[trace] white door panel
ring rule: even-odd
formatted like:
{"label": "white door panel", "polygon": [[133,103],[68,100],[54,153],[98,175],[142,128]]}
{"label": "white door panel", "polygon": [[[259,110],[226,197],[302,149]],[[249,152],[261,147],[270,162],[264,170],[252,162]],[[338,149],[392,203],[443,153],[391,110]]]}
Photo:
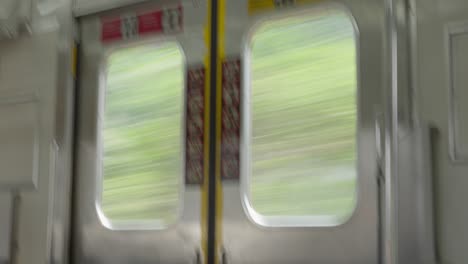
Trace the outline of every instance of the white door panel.
{"label": "white door panel", "polygon": [[[383,62],[384,12],[383,1],[340,1],[313,3],[307,4],[298,0],[297,6],[280,9],[266,8],[262,10],[248,12],[248,5],[256,1],[226,1],[226,15],[225,50],[226,58],[241,57],[244,82],[242,110],[241,147],[241,167],[240,180],[223,180],[223,213],[222,228],[223,245],[228,263],[357,263],[378,263],[379,242],[378,227],[378,189],[377,185],[378,167],[376,159],[375,113],[384,111],[380,108],[383,89]],[[355,26],[357,73],[357,180],[357,204],[351,217],[342,224],[322,222],[322,217],[288,218],[274,217],[260,219],[252,210],[248,192],[252,180],[249,149],[252,142],[250,137],[252,122],[252,91],[255,87],[250,79],[252,72],[250,61],[250,44],[255,35],[255,31],[262,23],[285,17],[292,18],[326,14],[339,10],[349,15],[350,21]],[[294,65],[286,65],[283,67],[294,67]]]}
{"label": "white door panel", "polygon": [[[76,222],[74,228],[74,259],[76,263],[196,263],[201,257],[201,225],[200,221],[201,203],[201,189],[199,185],[184,185],[184,158],[177,164],[179,172],[171,177],[177,177],[180,186],[177,218],[163,226],[152,220],[134,221],[131,214],[124,215],[114,214],[109,220],[104,213],[113,213],[112,209],[139,206],[119,198],[120,203],[106,211],[103,207],[107,201],[102,199],[103,180],[106,143],[103,139],[103,126],[108,108],[115,107],[106,90],[110,82],[115,88],[111,92],[118,93],[119,85],[127,85],[124,89],[133,89],[138,93],[145,87],[159,86],[163,98],[173,91],[167,89],[182,89],[180,101],[182,113],[178,120],[164,120],[165,108],[158,108],[159,104],[164,106],[165,100],[156,100],[153,104],[154,108],[144,109],[146,116],[160,116],[156,128],[159,134],[141,130],[126,137],[118,136],[116,147],[122,146],[123,151],[133,151],[125,148],[127,139],[147,134],[146,138],[139,138],[147,141],[154,137],[159,137],[165,141],[164,122],[177,123],[180,127],[180,142],[181,150],[164,149],[154,154],[154,161],[145,166],[158,166],[158,162],[164,162],[163,151],[179,153],[181,157],[185,157],[185,97],[186,71],[193,65],[202,65],[206,51],[203,30],[206,25],[206,3],[195,6],[174,1],[163,4],[153,4],[127,8],[81,18],[80,77],[78,114],[77,159],[75,209]],[[153,56],[152,51],[164,46],[164,43],[177,43],[182,53],[183,65],[177,70],[184,76],[180,87],[172,87],[165,76],[157,75],[166,67],[174,67],[179,61],[165,61],[169,55],[159,54],[156,60],[146,59],[144,55],[126,56],[129,64],[141,59],[145,64],[163,62],[140,70],[141,64],[135,64],[122,73],[129,78],[134,78],[140,87],[128,86],[123,78],[114,77],[109,81],[109,72],[115,71],[109,61],[119,61],[120,54],[112,53],[126,48],[132,52],[138,52],[137,47],[148,47],[148,56]],[[132,160],[124,160],[114,166],[132,171],[122,179],[127,182],[122,186],[111,190],[122,195],[139,185],[142,193],[134,192],[124,197],[137,197],[144,194],[148,188],[155,188],[163,195],[170,195],[163,191],[177,192],[177,188],[167,189],[157,189],[160,183],[137,185],[142,179],[130,164],[139,164]],[[106,37],[103,33],[103,23],[131,15],[156,12],[143,19],[139,17],[128,21],[138,23],[138,31],[134,34],[120,35],[123,29],[119,28],[115,31],[110,23]],[[166,33],[166,18],[168,8],[181,8],[184,18],[176,17],[172,22],[182,21],[183,25],[175,32]],[[131,105],[136,100],[153,100],[159,96],[150,92],[146,96],[128,92],[126,102]],[[140,202],[157,206],[163,196],[151,195]],[[145,144],[154,147],[155,141],[141,144],[133,158],[145,155]],[[138,126],[138,122],[129,121],[127,125],[119,125],[124,129],[131,126]],[[113,221],[114,216],[133,219],[133,221]],[[145,27],[160,31],[142,35]],[[145,119],[145,113],[137,108],[132,110]],[[143,83],[138,79],[140,75],[150,79]],[[108,54],[117,54],[114,59]],[[126,208],[127,212],[133,212],[131,208]],[[131,117],[132,113],[122,113]],[[111,192],[105,197],[113,197]],[[159,15],[163,16],[157,21]]]}

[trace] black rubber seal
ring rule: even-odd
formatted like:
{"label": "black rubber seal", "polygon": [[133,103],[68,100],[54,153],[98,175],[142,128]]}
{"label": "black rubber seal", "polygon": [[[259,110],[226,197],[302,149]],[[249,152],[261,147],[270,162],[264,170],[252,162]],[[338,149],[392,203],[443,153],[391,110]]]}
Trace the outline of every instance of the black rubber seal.
{"label": "black rubber seal", "polygon": [[209,264],[215,264],[216,240],[216,232],[220,232],[216,228],[216,167],[218,166],[216,163],[216,145],[220,143],[216,139],[216,129],[218,120],[216,120],[217,96],[217,85],[218,45],[218,0],[211,0],[211,16],[210,61],[210,67],[211,71],[210,76],[210,109],[209,144],[209,171],[208,194],[208,217],[207,262]]}

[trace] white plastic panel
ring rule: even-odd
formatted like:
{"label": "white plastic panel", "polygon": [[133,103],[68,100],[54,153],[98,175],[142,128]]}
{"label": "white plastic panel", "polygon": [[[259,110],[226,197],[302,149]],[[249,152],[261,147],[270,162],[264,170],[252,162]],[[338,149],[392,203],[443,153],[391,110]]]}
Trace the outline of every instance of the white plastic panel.
{"label": "white plastic panel", "polygon": [[23,103],[0,105],[0,133],[0,166],[2,174],[0,178],[0,184],[3,188],[27,187],[32,187],[36,184],[37,174],[37,115],[36,104],[32,102]]}
{"label": "white plastic panel", "polygon": [[449,47],[450,73],[450,87],[449,87],[451,95],[450,100],[450,129],[452,158],[456,161],[468,161],[468,118],[465,116],[468,111],[468,104],[465,103],[468,101],[468,89],[466,89],[466,85],[468,82],[468,75],[465,73],[468,66],[468,27],[465,27],[462,31],[456,30],[450,32],[448,37],[449,41]]}
{"label": "white plastic panel", "polygon": [[2,0],[0,3],[0,39],[4,38],[9,39],[17,37],[21,29],[25,29],[24,25],[30,21],[31,7],[31,0]]}
{"label": "white plastic panel", "polygon": [[13,0],[5,0],[0,3],[0,19],[6,19],[10,16],[12,11],[13,11],[14,3],[17,1]]}
{"label": "white plastic panel", "polygon": [[75,0],[74,13],[77,16],[81,16],[99,12],[128,5],[143,2],[146,0]]}
{"label": "white plastic panel", "polygon": [[45,135],[45,129],[51,127],[53,115],[42,113],[46,109],[54,106],[47,103],[47,99],[52,99],[50,92],[53,88],[57,80],[55,66],[57,62],[56,41],[54,33],[31,37],[22,37],[16,40],[0,42],[0,117],[2,121],[0,125],[0,189],[32,189],[36,187],[36,180],[40,164],[38,152],[40,148],[40,143],[49,144],[43,139],[39,139],[40,134]]}
{"label": "white plastic panel", "polygon": [[[41,48],[46,39],[45,37],[35,39],[25,37],[14,41],[10,41],[0,42],[0,101],[31,100],[37,95],[38,85],[48,81],[49,76],[45,74],[36,74],[37,69],[48,65],[44,62],[52,62],[47,53],[37,51]],[[45,71],[48,69],[41,68]]]}
{"label": "white plastic panel", "polygon": [[[66,85],[60,85],[60,78],[64,78],[69,64],[60,64],[59,48],[67,43],[61,40],[57,31],[53,31],[45,34],[36,35],[22,38],[10,43],[20,45],[18,48],[10,47],[10,52],[16,52],[18,58],[24,58],[23,65],[23,74],[21,82],[27,82],[28,86],[19,86],[16,82],[11,84],[18,89],[20,87],[24,90],[34,92],[35,112],[35,117],[31,117],[37,122],[37,188],[32,191],[21,189],[19,205],[17,209],[17,219],[15,223],[17,227],[15,238],[19,249],[15,257],[17,263],[37,263],[39,259],[44,263],[53,263],[49,259],[51,248],[53,203],[52,202],[55,194],[52,189],[56,180],[55,175],[55,155],[56,147],[54,142],[55,130],[56,109],[57,105],[56,96],[58,90],[66,89]],[[19,56],[20,53],[30,54],[30,58]],[[61,187],[66,190],[66,185]],[[59,177],[65,177],[61,173]],[[63,68],[65,73],[61,74]],[[33,102],[24,100],[24,102]]]}

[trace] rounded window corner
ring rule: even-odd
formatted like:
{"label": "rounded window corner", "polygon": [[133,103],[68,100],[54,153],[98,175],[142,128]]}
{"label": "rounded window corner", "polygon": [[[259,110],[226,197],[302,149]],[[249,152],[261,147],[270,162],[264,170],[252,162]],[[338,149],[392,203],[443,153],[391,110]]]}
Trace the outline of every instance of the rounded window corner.
{"label": "rounded window corner", "polygon": [[[244,41],[243,55],[245,67],[244,91],[249,97],[242,106],[244,125],[241,138],[244,138],[242,159],[245,163],[241,171],[245,182],[242,186],[242,203],[245,212],[252,223],[264,227],[335,227],[343,225],[352,219],[358,206],[358,173],[357,163],[359,154],[357,150],[358,117],[358,95],[359,91],[358,74],[358,31],[354,18],[346,7],[329,5],[326,12],[310,12],[310,10],[289,13],[285,16],[274,16],[258,20],[250,29]],[[308,137],[322,139],[298,144],[291,135],[303,138],[307,137],[293,130],[311,122],[324,123],[303,131],[316,131],[309,133]],[[289,164],[284,160],[297,155],[297,150],[308,147],[322,150],[309,153],[312,159],[308,161],[299,157]],[[313,198],[320,200],[330,208],[326,210],[317,205],[307,207],[305,201]],[[287,204],[288,194],[275,195],[281,188],[286,189],[290,188],[291,195],[296,196]],[[304,177],[320,183],[310,190],[301,187],[301,182],[311,186]],[[269,137],[266,131],[270,134],[284,134],[284,143]],[[280,189],[270,185],[275,174],[280,179],[277,184],[284,184]],[[333,194],[306,196],[307,192],[323,192],[328,189]],[[326,124],[326,120],[333,120],[334,116],[342,128]],[[290,176],[304,174],[295,187]],[[297,108],[282,120],[279,116],[293,108]],[[275,152],[289,150],[292,154],[276,155]],[[274,129],[277,124],[288,124],[283,127],[284,131]],[[311,113],[317,120],[311,119],[300,113]],[[312,166],[307,173],[296,168]],[[269,128],[255,128],[258,121]],[[259,181],[258,171],[263,171],[264,179]],[[300,207],[304,209],[289,210],[289,207]],[[311,110],[309,105],[322,105]],[[327,144],[331,146],[336,145],[335,149],[325,148]],[[268,203],[277,205],[260,208]],[[304,86],[302,91],[295,89],[300,85]],[[309,103],[304,103],[305,98],[312,99]],[[267,74],[269,67],[276,70]],[[270,147],[276,145],[285,145],[281,148]],[[270,170],[265,167],[268,162],[271,166]],[[265,154],[263,158],[257,158],[261,153]],[[301,78],[306,79],[301,83],[297,80]],[[270,105],[271,109],[267,109],[264,105]],[[266,141],[258,145],[261,140]]]}
{"label": "rounded window corner", "polygon": [[[178,223],[182,214],[184,186],[183,182],[184,125],[183,118],[185,114],[185,55],[181,46],[177,41],[165,40],[161,41],[143,41],[112,47],[103,57],[100,75],[100,85],[99,115],[97,119],[98,151],[100,158],[98,163],[99,169],[96,185],[96,210],[99,220],[104,227],[111,230],[169,229]],[[173,86],[179,89],[166,89]]]}

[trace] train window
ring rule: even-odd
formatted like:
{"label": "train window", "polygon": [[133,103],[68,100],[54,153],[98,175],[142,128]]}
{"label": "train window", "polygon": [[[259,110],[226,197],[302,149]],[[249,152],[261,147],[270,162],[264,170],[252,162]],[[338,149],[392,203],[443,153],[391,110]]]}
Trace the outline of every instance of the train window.
{"label": "train window", "polygon": [[113,223],[133,223],[137,221],[166,226],[176,221],[179,209],[181,179],[181,148],[182,128],[184,67],[183,56],[177,43],[168,43],[148,45],[119,49],[111,53],[107,61],[107,76],[102,131],[102,153],[103,157],[102,178],[101,210],[107,220]]}
{"label": "train window", "polygon": [[267,21],[259,25],[253,33],[248,58],[250,65],[250,111],[250,159],[248,169],[250,180],[247,189],[248,208],[253,220],[265,225],[336,225],[344,222],[354,211],[356,200],[357,171],[356,166],[357,84],[356,45],[354,25],[349,16],[341,11],[329,11],[321,14],[291,17]]}

